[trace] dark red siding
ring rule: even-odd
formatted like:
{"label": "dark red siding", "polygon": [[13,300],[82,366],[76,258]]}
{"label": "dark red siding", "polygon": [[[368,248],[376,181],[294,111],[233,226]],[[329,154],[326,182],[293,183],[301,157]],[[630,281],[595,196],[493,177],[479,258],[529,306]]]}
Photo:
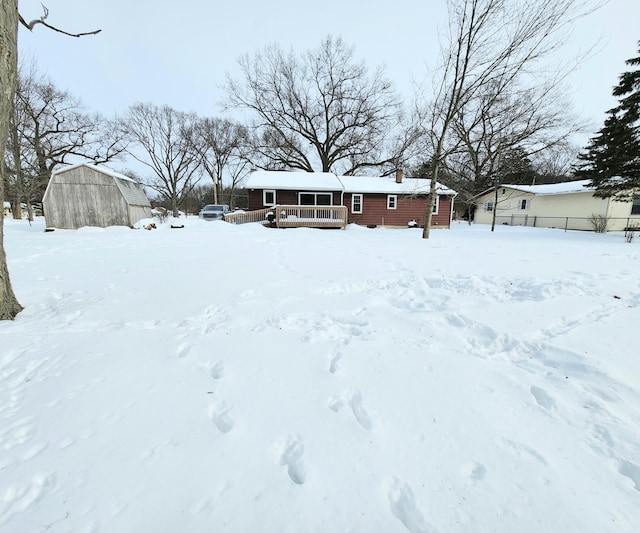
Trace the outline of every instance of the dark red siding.
{"label": "dark red siding", "polygon": [[[299,192],[312,192],[302,189],[300,191],[282,190],[276,190],[276,203],[282,205],[298,205],[298,196]],[[248,189],[248,210],[254,210],[266,208],[263,204],[263,189]],[[332,205],[341,205],[341,192],[334,191]]]}
{"label": "dark red siding", "polygon": [[[349,213],[349,222],[361,225],[393,226],[406,227],[409,221],[415,220],[420,226],[424,225],[427,206],[427,196],[397,196],[397,209],[387,209],[387,194],[363,194],[363,200],[362,204],[363,214],[352,213],[352,193],[344,193],[344,199],[342,203],[342,193],[333,191],[333,205],[344,205],[348,207]],[[439,196],[438,213],[432,216],[432,227],[449,227],[451,212],[451,196]],[[298,191],[276,190],[276,202],[281,205],[298,205],[298,192],[308,192],[303,190]],[[249,189],[248,194],[248,210],[255,210],[264,208],[263,201],[263,189]]]}
{"label": "dark red siding", "polygon": [[[424,225],[427,206],[427,196],[398,196],[396,209],[387,209],[387,194],[363,194],[362,214],[351,213],[352,205],[352,193],[346,193],[344,201],[349,210],[349,221],[361,225],[395,226],[406,227],[409,221],[415,220],[420,226]],[[438,213],[432,216],[432,226],[449,227],[450,222],[451,196],[439,196]]]}

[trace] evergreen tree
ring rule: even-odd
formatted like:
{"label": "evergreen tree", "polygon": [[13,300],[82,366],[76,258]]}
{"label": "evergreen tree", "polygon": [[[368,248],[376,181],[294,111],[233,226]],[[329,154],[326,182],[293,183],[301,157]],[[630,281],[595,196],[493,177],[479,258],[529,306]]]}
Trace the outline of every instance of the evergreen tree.
{"label": "evergreen tree", "polygon": [[622,74],[619,78],[619,82],[613,91],[613,95],[619,98],[619,105],[608,111],[603,128],[590,141],[585,151],[577,157],[582,161],[575,173],[578,178],[590,179],[592,186],[596,188],[596,196],[603,197],[629,198],[639,194],[640,188],[640,56],[626,60],[626,64],[637,68]]}

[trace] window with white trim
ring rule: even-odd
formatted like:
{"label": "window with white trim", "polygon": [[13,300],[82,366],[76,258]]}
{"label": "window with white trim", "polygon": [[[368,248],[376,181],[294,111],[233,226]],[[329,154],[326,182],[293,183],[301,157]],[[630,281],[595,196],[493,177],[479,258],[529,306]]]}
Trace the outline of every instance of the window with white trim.
{"label": "window with white trim", "polygon": [[494,202],[492,201],[489,201],[485,202],[485,211],[490,212],[492,212],[494,209]]}
{"label": "window with white trim", "polygon": [[440,196],[436,194],[436,198],[433,207],[432,214],[438,214],[439,206],[439,200]]}
{"label": "window with white trim", "polygon": [[351,212],[354,213],[362,213],[363,194],[353,194],[352,197],[352,201]]}
{"label": "window with white trim", "polygon": [[298,196],[298,201],[299,205],[324,206],[331,206],[333,202],[333,194],[331,193],[300,192]]}
{"label": "window with white trim", "polygon": [[518,203],[520,211],[521,210],[527,210],[529,209],[531,200],[529,199],[520,199]]}
{"label": "window with white trim", "polygon": [[631,215],[640,215],[640,197],[635,197],[633,200],[631,208]]}
{"label": "window with white trim", "polygon": [[397,209],[397,195],[387,195],[387,209],[392,210],[393,210]]}
{"label": "window with white trim", "polygon": [[276,191],[274,190],[263,190],[263,206],[272,206],[276,205]]}

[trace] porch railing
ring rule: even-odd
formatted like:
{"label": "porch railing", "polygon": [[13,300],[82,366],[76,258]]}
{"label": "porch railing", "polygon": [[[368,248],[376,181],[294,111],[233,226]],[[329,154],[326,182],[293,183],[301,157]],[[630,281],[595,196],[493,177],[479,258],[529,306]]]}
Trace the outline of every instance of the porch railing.
{"label": "porch railing", "polygon": [[276,226],[281,228],[292,227],[335,228],[346,228],[348,216],[348,211],[346,206],[311,206],[289,205],[280,205],[274,207],[275,221]]}
{"label": "porch railing", "polygon": [[269,222],[267,218],[268,213],[273,212],[273,208],[267,208],[251,211],[225,214],[224,221],[234,224],[257,223],[265,224]]}
{"label": "porch railing", "polygon": [[346,228],[348,220],[348,211],[346,206],[311,206],[289,205],[279,205],[271,207],[242,213],[225,214],[224,221],[234,224],[257,223],[275,226],[281,228],[303,227],[322,228]]}

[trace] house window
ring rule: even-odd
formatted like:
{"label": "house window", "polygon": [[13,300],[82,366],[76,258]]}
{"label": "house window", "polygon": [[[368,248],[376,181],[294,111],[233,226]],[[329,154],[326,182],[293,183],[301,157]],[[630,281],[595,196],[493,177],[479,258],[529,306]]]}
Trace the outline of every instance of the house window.
{"label": "house window", "polygon": [[351,208],[352,213],[362,213],[362,205],[363,195],[361,194],[353,194],[352,197],[352,210]]}
{"label": "house window", "polygon": [[494,209],[494,202],[492,201],[487,201],[485,204],[485,211],[490,212],[492,212]]}
{"label": "house window", "polygon": [[332,193],[305,193],[299,193],[299,205],[318,206],[331,206],[332,204],[333,197]]}
{"label": "house window", "polygon": [[529,209],[530,205],[530,199],[522,199],[521,201],[520,199],[518,203],[520,211],[521,210],[525,210]]}
{"label": "house window", "polygon": [[387,209],[391,210],[395,210],[397,207],[397,195],[388,195],[387,198]]}
{"label": "house window", "polygon": [[633,199],[633,201],[631,209],[631,215],[640,215],[640,197],[637,197]]}
{"label": "house window", "polygon": [[276,191],[274,190],[263,190],[263,205],[266,206],[272,206],[276,205]]}

